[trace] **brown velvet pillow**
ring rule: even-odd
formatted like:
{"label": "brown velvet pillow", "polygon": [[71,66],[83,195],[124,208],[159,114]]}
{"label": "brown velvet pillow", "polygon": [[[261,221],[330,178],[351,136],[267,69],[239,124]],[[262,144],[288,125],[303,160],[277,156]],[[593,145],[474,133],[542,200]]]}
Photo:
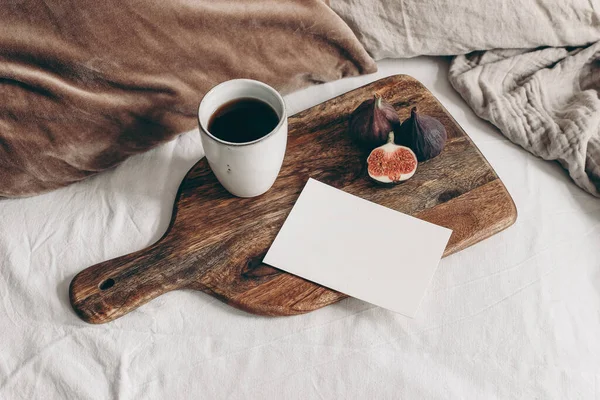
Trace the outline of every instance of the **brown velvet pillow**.
{"label": "brown velvet pillow", "polygon": [[175,134],[195,128],[197,106],[203,94],[212,86],[227,79],[245,77],[261,80],[285,93],[307,85],[374,71],[377,67],[347,26],[322,0],[101,0],[34,0],[21,2],[4,2],[0,9],[0,197],[27,196],[64,186],[116,165],[131,155],[142,152],[173,138]]}

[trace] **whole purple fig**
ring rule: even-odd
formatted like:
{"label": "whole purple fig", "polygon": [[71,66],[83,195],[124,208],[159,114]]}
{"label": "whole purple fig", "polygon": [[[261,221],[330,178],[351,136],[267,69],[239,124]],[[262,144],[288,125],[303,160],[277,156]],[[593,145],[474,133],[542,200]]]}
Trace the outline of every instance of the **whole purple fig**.
{"label": "whole purple fig", "polygon": [[414,106],[411,111],[411,116],[403,122],[400,128],[397,143],[408,147],[412,149],[416,155],[419,162],[433,158],[440,154],[445,146],[447,139],[447,134],[445,129],[441,122],[434,118],[426,115],[419,114]]}
{"label": "whole purple fig", "polygon": [[372,149],[387,142],[388,134],[400,126],[399,116],[394,108],[383,100],[379,95],[375,94],[373,99],[366,100],[362,103],[352,112],[349,122],[349,131],[351,136],[357,141],[370,149]]}

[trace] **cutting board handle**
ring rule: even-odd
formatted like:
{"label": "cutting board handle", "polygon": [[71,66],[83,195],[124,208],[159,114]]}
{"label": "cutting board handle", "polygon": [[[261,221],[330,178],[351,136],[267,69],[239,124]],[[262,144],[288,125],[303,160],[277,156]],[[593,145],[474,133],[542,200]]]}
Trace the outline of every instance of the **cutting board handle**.
{"label": "cutting board handle", "polygon": [[167,253],[169,246],[161,245],[158,242],[146,249],[94,265],[77,274],[70,284],[69,293],[71,303],[74,310],[80,318],[89,323],[97,324],[111,321],[135,309],[153,299],[169,291],[182,288],[185,284],[171,275],[170,270],[166,265],[173,262]]}

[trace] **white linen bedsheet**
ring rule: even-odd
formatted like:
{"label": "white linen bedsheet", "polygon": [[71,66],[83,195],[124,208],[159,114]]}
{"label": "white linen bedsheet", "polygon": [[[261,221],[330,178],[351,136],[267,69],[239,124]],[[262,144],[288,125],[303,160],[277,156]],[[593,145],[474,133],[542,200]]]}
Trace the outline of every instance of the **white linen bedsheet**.
{"label": "white linen bedsheet", "polygon": [[230,307],[203,293],[190,291],[172,292],[107,325],[88,325],[77,318],[68,303],[68,285],[76,273],[92,264],[143,248],[159,238],[169,223],[173,199],[182,176],[203,155],[197,131],[192,131],[144,155],[133,157],[118,168],[61,190],[28,199],[0,201],[0,399],[176,399],[195,398],[218,399],[413,399],[600,398],[600,202],[574,185],[558,165],[540,160],[505,140],[494,127],[477,118],[447,83],[447,59],[422,58],[379,62],[379,73],[310,88],[285,97],[291,114],[382,77],[404,72],[418,78],[432,91],[469,134],[504,181],[517,206],[519,218],[513,227],[464,251],[443,259],[414,320],[351,298],[306,315],[276,318],[258,317]]}

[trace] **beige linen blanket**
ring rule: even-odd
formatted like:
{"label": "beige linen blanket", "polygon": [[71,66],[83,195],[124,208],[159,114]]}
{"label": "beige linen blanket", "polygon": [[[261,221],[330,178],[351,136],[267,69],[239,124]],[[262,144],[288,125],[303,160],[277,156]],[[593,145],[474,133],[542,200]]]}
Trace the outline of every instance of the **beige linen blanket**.
{"label": "beige linen blanket", "polygon": [[495,124],[507,138],[539,157],[560,162],[580,188],[600,197],[600,71],[600,4],[599,0],[474,0],[331,0],[331,6],[350,26],[375,60],[390,57],[410,57],[418,55],[459,55],[453,60],[449,74],[450,82],[479,116]]}

